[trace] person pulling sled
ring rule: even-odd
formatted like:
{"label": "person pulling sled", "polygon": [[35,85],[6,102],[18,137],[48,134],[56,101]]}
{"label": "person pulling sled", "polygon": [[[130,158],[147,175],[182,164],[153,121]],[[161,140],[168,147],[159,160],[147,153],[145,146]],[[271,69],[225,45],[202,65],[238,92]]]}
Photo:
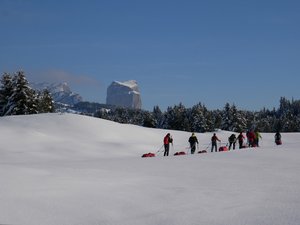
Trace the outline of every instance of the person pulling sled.
{"label": "person pulling sled", "polygon": [[275,141],[276,145],[281,145],[282,143],[281,138],[281,134],[277,131],[274,137],[275,137]]}
{"label": "person pulling sled", "polygon": [[190,143],[191,153],[192,154],[194,154],[196,149],[196,144],[198,149],[198,140],[195,134],[193,132],[189,139],[188,142]]}
{"label": "person pulling sled", "polygon": [[217,151],[217,141],[221,142],[221,141],[216,135],[216,134],[215,132],[211,138],[211,152],[213,152],[214,148],[216,153]]}
{"label": "person pulling sled", "polygon": [[235,150],[236,141],[237,139],[235,134],[233,134],[228,138],[229,144],[229,150],[231,150],[231,146],[233,146],[233,150]]}
{"label": "person pulling sled", "polygon": [[237,138],[239,143],[239,149],[245,148],[244,147],[244,145],[243,145],[245,137],[244,136],[242,132],[241,131]]}
{"label": "person pulling sled", "polygon": [[168,156],[169,154],[169,152],[170,142],[173,146],[173,140],[170,134],[171,133],[167,133],[167,135],[165,136],[163,140],[165,152],[164,150],[164,156]]}

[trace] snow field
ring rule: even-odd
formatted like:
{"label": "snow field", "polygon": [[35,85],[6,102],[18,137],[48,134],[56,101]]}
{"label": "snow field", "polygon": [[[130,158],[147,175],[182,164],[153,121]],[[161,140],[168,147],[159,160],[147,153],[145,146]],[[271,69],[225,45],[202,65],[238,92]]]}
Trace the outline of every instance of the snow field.
{"label": "snow field", "polygon": [[[196,224],[219,225],[223,224],[238,225],[280,225],[284,224],[295,225],[300,224],[300,201],[299,154],[300,138],[298,133],[283,134],[283,146],[274,145],[274,134],[262,134],[261,147],[257,148],[214,153],[202,154],[162,157],[162,153],[153,158],[141,158],[142,154],[156,151],[161,147],[164,134],[170,132],[175,140],[171,153],[187,150],[190,133],[146,128],[130,125],[120,124],[100,119],[70,114],[42,114],[38,115],[4,117],[0,118],[0,224],[27,225],[97,225],[101,224],[116,225],[133,225],[137,224],[154,225],[192,225]],[[207,147],[212,133],[196,134],[199,140],[201,150]],[[224,143],[232,132],[218,131],[217,134]]]}

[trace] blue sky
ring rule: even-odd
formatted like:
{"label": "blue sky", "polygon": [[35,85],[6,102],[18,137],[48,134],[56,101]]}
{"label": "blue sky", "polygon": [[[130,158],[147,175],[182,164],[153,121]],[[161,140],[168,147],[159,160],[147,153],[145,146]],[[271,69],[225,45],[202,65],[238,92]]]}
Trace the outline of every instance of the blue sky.
{"label": "blue sky", "polygon": [[256,1],[206,0],[208,1],[172,0],[61,0],[44,1],[36,0],[0,0],[0,72],[13,72],[23,69],[29,81],[40,82],[68,82],[72,90],[82,95],[84,100],[105,103],[107,86],[113,81],[137,80],[139,86],[144,110],[152,110],[157,104],[163,111],[168,106],[183,103],[186,107],[190,107],[202,101],[209,109],[222,109],[227,101],[241,109],[258,110],[264,107],[269,108],[278,107],[280,97],[300,99],[300,1],[280,0],[268,1],[264,0]]}

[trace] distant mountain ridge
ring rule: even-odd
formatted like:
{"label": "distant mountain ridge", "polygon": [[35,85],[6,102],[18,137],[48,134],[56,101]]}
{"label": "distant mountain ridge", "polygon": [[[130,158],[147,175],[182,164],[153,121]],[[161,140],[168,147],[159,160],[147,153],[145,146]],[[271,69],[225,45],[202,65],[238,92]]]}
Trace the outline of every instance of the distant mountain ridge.
{"label": "distant mountain ridge", "polygon": [[107,102],[103,104],[104,103],[99,103],[84,101],[81,95],[73,92],[70,87],[66,82],[56,83],[40,82],[42,83],[30,83],[30,86],[34,89],[40,91],[46,89],[50,92],[52,97],[55,104],[56,111],[60,112],[71,111],[84,114],[92,115],[98,111],[103,109],[108,110],[113,109],[117,107],[123,107],[135,109],[141,109],[141,99],[139,89],[136,80],[128,80],[130,81],[121,82],[115,81],[108,87],[107,94]]}
{"label": "distant mountain ridge", "polygon": [[83,98],[79,94],[72,92],[70,88],[66,82],[60,83],[52,83],[52,84],[45,82],[41,82],[43,83],[30,83],[30,86],[36,90],[40,90],[39,91],[46,89],[50,92],[55,103],[58,103],[70,105],[74,105],[78,103],[83,101]]}

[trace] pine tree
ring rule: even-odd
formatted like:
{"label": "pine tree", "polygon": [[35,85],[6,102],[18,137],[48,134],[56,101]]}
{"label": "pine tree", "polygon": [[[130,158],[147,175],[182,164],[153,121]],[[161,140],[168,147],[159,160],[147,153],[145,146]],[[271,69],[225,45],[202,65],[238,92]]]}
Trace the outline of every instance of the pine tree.
{"label": "pine tree", "polygon": [[29,84],[25,76],[24,72],[20,71],[13,77],[13,93],[10,97],[8,103],[8,109],[5,114],[6,115],[20,115],[37,113],[37,103],[36,98],[35,91],[29,87]]}
{"label": "pine tree", "polygon": [[152,113],[154,121],[155,127],[158,128],[162,128],[163,126],[164,119],[163,114],[159,107],[160,106],[155,106],[153,109]]}
{"label": "pine tree", "polygon": [[1,116],[5,115],[9,108],[8,106],[9,100],[13,93],[13,89],[14,89],[11,75],[7,73],[4,73],[1,80],[0,95],[0,116]]}
{"label": "pine tree", "polygon": [[232,112],[231,107],[229,103],[226,103],[222,114],[222,122],[221,129],[224,130],[230,131],[232,128],[233,123],[232,118]]}
{"label": "pine tree", "polygon": [[165,115],[166,123],[166,129],[172,129],[179,130],[190,131],[189,122],[187,119],[187,111],[183,104],[181,103],[178,105],[173,106],[175,107],[168,107],[167,111]]}
{"label": "pine tree", "polygon": [[191,127],[192,131],[197,132],[204,132],[208,130],[209,129],[206,122],[207,121],[205,117],[205,107],[203,107],[201,103],[197,103],[199,104],[193,106],[191,110],[191,120],[190,118],[191,123]]}
{"label": "pine tree", "polygon": [[214,130],[220,128],[221,128],[222,122],[222,111],[220,110],[213,110],[211,114],[212,120],[212,130]]}
{"label": "pine tree", "polygon": [[238,111],[235,105],[230,106],[229,103],[226,103],[222,115],[222,122],[221,129],[230,131],[239,132],[243,131],[246,127],[246,120],[245,115],[241,112],[243,111]]}
{"label": "pine tree", "polygon": [[206,122],[206,127],[207,127],[205,131],[206,132],[210,131],[214,131],[215,129],[213,118],[213,114],[212,111],[210,111],[205,108],[204,115]]}
{"label": "pine tree", "polygon": [[54,112],[54,102],[50,93],[49,90],[45,89],[40,93],[39,92],[38,101],[38,109],[39,113],[50,113]]}
{"label": "pine tree", "polygon": [[245,115],[243,112],[244,111],[237,110],[236,106],[234,105],[233,104],[232,109],[233,122],[232,126],[231,131],[237,132],[241,132],[245,130],[247,126],[246,125],[247,123]]}
{"label": "pine tree", "polygon": [[39,101],[37,92],[34,89],[30,88],[29,89],[29,93],[27,102],[28,104],[28,110],[27,114],[35,114],[39,113],[38,108]]}
{"label": "pine tree", "polygon": [[156,123],[154,117],[152,116],[154,115],[149,112],[144,112],[143,115],[143,122],[142,126],[147,127],[154,128],[156,127]]}

